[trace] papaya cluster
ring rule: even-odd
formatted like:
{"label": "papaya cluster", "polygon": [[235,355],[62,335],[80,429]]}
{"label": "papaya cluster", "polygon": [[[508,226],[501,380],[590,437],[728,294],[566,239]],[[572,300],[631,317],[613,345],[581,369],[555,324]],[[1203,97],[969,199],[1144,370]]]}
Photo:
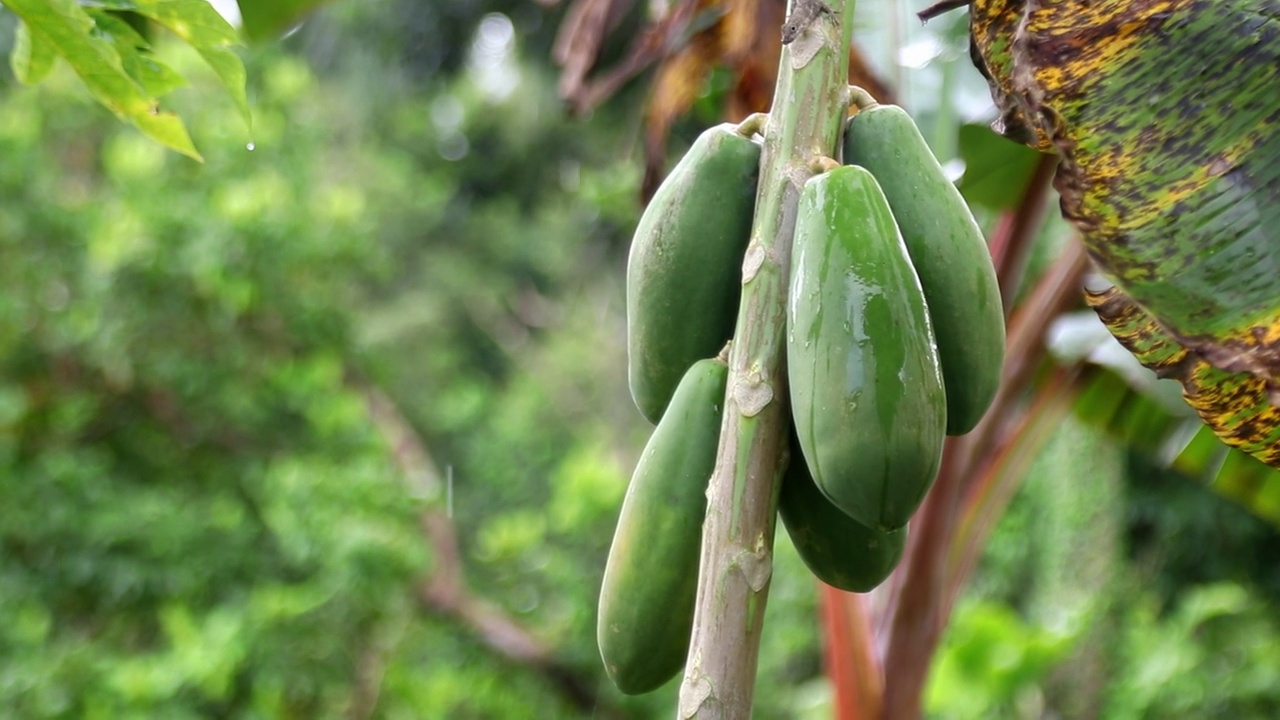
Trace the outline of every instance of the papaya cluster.
{"label": "papaya cluster", "polygon": [[[799,195],[786,312],[786,360],[790,397],[789,460],[779,488],[778,513],[803,561],[819,580],[846,591],[868,592],[888,577],[903,555],[908,523],[935,479],[946,434],[965,434],[979,422],[997,391],[1004,350],[1004,322],[996,278],[980,228],[906,112],[867,100],[845,127],[842,151],[846,163],[807,180]],[[651,691],[676,676],[685,662],[693,619],[707,486],[716,463],[729,373],[722,351],[734,334],[757,193],[763,141],[745,124],[713,127],[701,135],[660,186],[637,225],[627,269],[628,370],[631,393],[640,412],[656,425],[628,487],[607,562],[599,600],[598,643],[606,671],[622,692],[636,694]]]}

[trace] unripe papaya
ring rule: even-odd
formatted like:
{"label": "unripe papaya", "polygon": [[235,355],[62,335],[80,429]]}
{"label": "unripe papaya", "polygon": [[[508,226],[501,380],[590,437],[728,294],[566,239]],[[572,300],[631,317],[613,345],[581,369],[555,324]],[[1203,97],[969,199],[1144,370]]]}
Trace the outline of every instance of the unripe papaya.
{"label": "unripe papaya", "polygon": [[780,518],[800,557],[816,578],[829,585],[849,592],[869,592],[885,580],[897,565],[902,556],[908,531],[906,527],[889,532],[872,529],[852,519],[828,500],[816,486],[797,443],[793,437],[791,459],[781,486],[778,509]]}
{"label": "unripe papaya", "polygon": [[715,464],[725,393],[727,366],[717,359],[697,361],[685,374],[640,458],[625,496],[604,573],[598,608],[597,640],[606,672],[620,690],[628,694],[646,693],[664,684],[680,670],[686,657],[692,625],[697,586],[702,524],[706,509],[706,489]]}
{"label": "unripe papaya", "polygon": [[733,334],[741,290],[741,265],[750,236],[762,143],[741,134],[733,124],[722,124],[704,132],[660,185],[640,218],[630,250],[627,272],[628,373],[631,392],[638,409],[651,423],[659,421],[685,371],[697,360],[716,355]]}
{"label": "unripe papaya", "polygon": [[802,189],[798,205],[787,312],[787,363],[793,418],[802,453],[818,487],[843,512],[869,528],[890,531],[905,526],[937,476],[946,424],[946,397],[927,306],[919,282],[885,197],[870,172],[858,166],[843,166],[810,179]]}
{"label": "unripe papaya", "polygon": [[965,200],[947,177],[910,116],[899,106],[871,104],[859,110],[846,127],[844,147],[844,161],[868,169],[881,187],[904,240],[928,304],[947,395],[947,434],[958,435],[969,432],[985,414],[999,386],[1006,339],[1000,290],[986,241]]}

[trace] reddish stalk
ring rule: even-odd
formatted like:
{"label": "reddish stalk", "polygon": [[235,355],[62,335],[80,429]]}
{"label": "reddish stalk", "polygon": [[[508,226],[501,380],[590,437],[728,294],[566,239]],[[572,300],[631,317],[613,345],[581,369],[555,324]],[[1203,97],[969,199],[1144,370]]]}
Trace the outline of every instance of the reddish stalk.
{"label": "reddish stalk", "polygon": [[835,717],[839,720],[873,720],[881,714],[884,685],[882,669],[874,650],[874,636],[865,596],[847,592],[819,583],[822,620],[827,633],[825,658],[828,676],[832,682],[834,695]]}
{"label": "reddish stalk", "polygon": [[1021,412],[1017,426],[1000,445],[983,456],[984,464],[979,475],[980,479],[970,487],[964,502],[964,511],[957,526],[951,551],[945,568],[947,592],[944,614],[949,615],[958,598],[964,582],[973,570],[997,521],[1008,505],[1025,476],[1037,453],[1070,408],[1073,396],[1069,391],[1077,369],[1054,368],[1052,377],[1041,388],[1028,408]]}
{"label": "reddish stalk", "polygon": [[[889,591],[886,649],[884,653],[884,675],[893,681],[886,684],[883,718],[919,718],[923,693],[930,663],[950,614],[951,578],[947,572],[947,562],[973,471],[990,447],[992,434],[1015,410],[1016,399],[1025,391],[1030,369],[1036,366],[1018,353],[1039,342],[1043,326],[1058,306],[1037,306],[1038,329],[1034,331],[1025,323],[1011,324],[1006,364],[1000,390],[980,427],[965,437],[947,439],[938,480],[912,523],[913,532],[903,562]],[[1024,274],[1032,243],[1047,210],[1047,194],[1056,158],[1042,158],[1016,210],[1005,215],[997,225],[990,246],[1006,309],[1011,308],[1013,295]],[[1057,278],[1049,278],[1054,286],[1062,284]]]}
{"label": "reddish stalk", "polygon": [[1058,162],[1057,156],[1042,154],[1016,208],[1003,214],[993,232],[989,245],[1007,318],[1012,313],[1018,290],[1026,271],[1036,233],[1043,224],[1048,208],[1050,194],[1048,193]]}

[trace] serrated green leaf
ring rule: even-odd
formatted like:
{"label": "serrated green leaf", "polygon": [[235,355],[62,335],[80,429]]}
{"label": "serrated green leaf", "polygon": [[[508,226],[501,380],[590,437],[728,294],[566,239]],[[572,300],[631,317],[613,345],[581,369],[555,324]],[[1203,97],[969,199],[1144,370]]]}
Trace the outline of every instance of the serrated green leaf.
{"label": "serrated green leaf", "polygon": [[15,13],[29,28],[34,41],[45,43],[71,66],[97,101],[153,139],[196,160],[202,159],[192,143],[182,120],[172,113],[160,111],[156,100],[125,71],[120,54],[112,43],[95,35],[95,24],[90,15],[73,0],[2,0],[3,4]]}
{"label": "serrated green leaf", "polygon": [[28,85],[35,85],[42,81],[54,67],[57,57],[53,48],[41,39],[33,37],[25,23],[19,22],[16,28],[14,47],[10,56],[11,66],[16,78],[21,82]]}
{"label": "serrated green leaf", "polygon": [[149,46],[147,40],[125,21],[102,10],[87,9],[96,24],[98,36],[111,42],[121,57],[122,66],[128,75],[136,81],[153,97],[160,97],[179,87],[186,85],[186,79],[166,65],[158,61],[146,50]]}
{"label": "serrated green leaf", "polygon": [[238,32],[205,0],[102,0],[100,5],[113,10],[131,11],[145,16],[164,27],[194,48],[214,71],[234,101],[247,127],[251,127],[252,119],[246,91],[247,75],[241,60],[229,47],[239,44]]}
{"label": "serrated green leaf", "polygon": [[255,42],[272,40],[283,34],[300,21],[304,15],[328,1],[326,0],[238,0],[245,37]]}

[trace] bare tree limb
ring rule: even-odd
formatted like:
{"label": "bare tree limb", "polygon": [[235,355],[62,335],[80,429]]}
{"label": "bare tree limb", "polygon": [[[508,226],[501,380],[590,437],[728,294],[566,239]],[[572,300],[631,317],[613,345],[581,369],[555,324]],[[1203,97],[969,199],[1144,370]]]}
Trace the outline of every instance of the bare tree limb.
{"label": "bare tree limb", "polygon": [[[436,614],[457,620],[493,652],[516,663],[529,666],[545,677],[573,706],[598,718],[622,717],[621,711],[599,695],[594,681],[556,658],[551,647],[496,605],[474,594],[467,586],[459,543],[454,525],[438,503],[430,503],[418,519],[423,534],[436,559],[432,573],[417,583],[415,596],[422,607]],[[424,443],[393,401],[379,388],[353,371],[349,371],[347,383],[363,394],[370,419],[383,437],[412,494],[428,499],[439,498],[445,490],[442,476]]]}

